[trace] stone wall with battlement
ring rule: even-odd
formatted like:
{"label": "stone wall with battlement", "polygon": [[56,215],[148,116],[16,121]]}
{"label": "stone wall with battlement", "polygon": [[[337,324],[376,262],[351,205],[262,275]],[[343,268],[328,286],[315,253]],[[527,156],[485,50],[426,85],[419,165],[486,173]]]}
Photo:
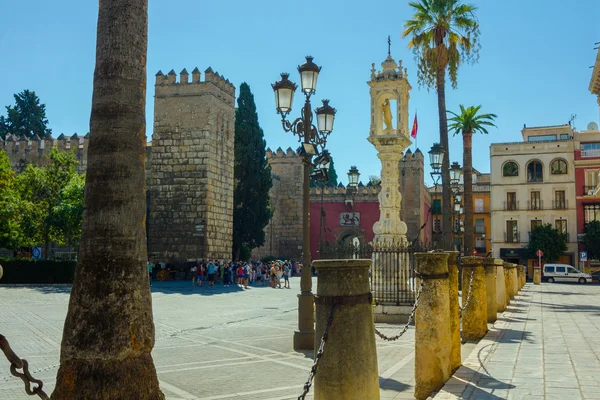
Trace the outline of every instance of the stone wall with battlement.
{"label": "stone wall with battlement", "polygon": [[200,78],[200,73],[197,68],[192,71],[192,82],[185,68],[179,75],[179,82],[173,69],[166,76],[160,71],[156,74],[154,124],[148,186],[149,209],[148,226],[148,246],[150,258],[172,261],[183,261],[210,258],[229,260],[232,254],[233,196],[235,89],[231,83],[209,68],[205,72],[204,82]]}
{"label": "stone wall with battlement", "polygon": [[[285,151],[280,148],[275,151],[267,149],[267,159],[272,168],[273,186],[270,192],[272,205],[274,212],[272,219],[265,229],[265,246],[253,250],[252,257],[257,260],[269,256],[283,259],[300,259],[302,254],[302,161],[290,147]],[[381,186],[359,185],[358,192],[354,197],[354,207],[350,207],[351,193],[343,184],[337,186],[321,188],[311,188],[311,252],[313,259],[318,259],[319,242],[344,241],[351,237],[357,237],[362,242],[369,242],[374,238],[373,225],[379,218],[379,206],[378,197]],[[411,242],[417,235],[422,243],[430,243],[432,223],[429,211],[431,205],[431,198],[424,184],[424,156],[418,149],[413,154],[409,149],[399,163],[400,176],[399,183],[403,195],[401,217],[407,224],[407,237]],[[350,226],[341,221],[341,217],[353,211],[361,216],[359,226]],[[426,228],[419,230],[426,221]]]}

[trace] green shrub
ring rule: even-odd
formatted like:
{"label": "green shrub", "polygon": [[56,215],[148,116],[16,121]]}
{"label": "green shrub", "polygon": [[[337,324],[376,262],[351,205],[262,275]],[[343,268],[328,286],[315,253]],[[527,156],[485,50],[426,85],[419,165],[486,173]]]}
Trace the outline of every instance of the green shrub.
{"label": "green shrub", "polygon": [[29,284],[33,283],[37,284],[48,283],[72,283],[77,262],[73,261],[49,260],[43,259],[39,260],[23,259],[5,259],[0,259],[0,265],[2,265],[4,272],[2,279],[0,280],[0,284]]}

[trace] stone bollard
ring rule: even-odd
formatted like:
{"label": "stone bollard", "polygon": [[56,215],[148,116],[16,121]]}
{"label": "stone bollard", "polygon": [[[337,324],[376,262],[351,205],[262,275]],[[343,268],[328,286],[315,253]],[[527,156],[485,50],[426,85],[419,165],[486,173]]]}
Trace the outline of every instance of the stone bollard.
{"label": "stone bollard", "polygon": [[[477,341],[484,337],[487,332],[487,313],[486,284],[485,271],[483,265],[483,259],[480,257],[462,257],[462,264],[463,271],[462,278],[462,300],[463,308],[462,317],[463,341]],[[471,288],[469,283],[473,273],[473,280]]]}
{"label": "stone bollard", "polygon": [[[423,288],[415,318],[415,390],[414,397],[419,400],[427,399],[434,392],[440,390],[452,374],[450,361],[451,345],[450,332],[448,328],[450,321],[448,265],[448,253],[416,253],[417,271],[423,281]],[[364,397],[365,400],[371,397]]]}
{"label": "stone bollard", "polygon": [[484,267],[485,271],[486,289],[487,315],[487,322],[494,323],[497,319],[497,308],[496,281],[497,277],[495,259],[491,258],[483,258]]}
{"label": "stone bollard", "polygon": [[541,267],[536,267],[538,266],[534,267],[533,280],[534,285],[540,285],[541,283]]}
{"label": "stone bollard", "polygon": [[459,280],[457,260],[459,252],[457,251],[451,251],[447,252],[449,255],[448,261],[449,283],[449,297],[450,319],[451,352],[450,358],[451,374],[462,365],[461,356],[460,320],[460,313],[458,297],[458,284]]}
{"label": "stone bollard", "polygon": [[513,284],[512,286],[511,277],[512,276],[511,269],[511,263],[504,262],[503,264],[504,268],[505,276],[505,286],[507,301],[507,306],[510,305],[510,301],[514,296],[512,292]]}
{"label": "stone bollard", "polygon": [[512,264],[512,271],[511,269],[512,274],[512,278],[513,290],[514,296],[517,296],[520,290],[519,287],[518,268],[517,264]]}
{"label": "stone bollard", "polygon": [[520,266],[521,276],[521,286],[520,284],[521,290],[526,284],[526,266],[522,265]]}
{"label": "stone bollard", "polygon": [[504,271],[503,262],[501,259],[493,259],[496,267],[496,295],[497,313],[505,312],[507,305],[506,290],[505,279],[505,275]]}
{"label": "stone bollard", "polygon": [[380,398],[378,368],[369,279],[369,268],[372,260],[356,259],[352,260],[315,260],[314,265],[318,274],[317,294],[315,298],[316,308],[315,351],[319,348],[321,338],[325,330],[331,309],[331,305],[335,303],[332,322],[328,332],[328,337],[314,380],[314,400],[349,399],[356,400]]}

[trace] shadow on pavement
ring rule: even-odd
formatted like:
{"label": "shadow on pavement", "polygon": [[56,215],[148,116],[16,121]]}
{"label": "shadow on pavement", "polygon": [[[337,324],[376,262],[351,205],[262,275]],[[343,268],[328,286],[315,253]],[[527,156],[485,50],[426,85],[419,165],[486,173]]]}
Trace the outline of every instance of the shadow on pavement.
{"label": "shadow on pavement", "polygon": [[379,377],[379,384],[380,390],[387,390],[397,392],[403,392],[409,389],[411,389],[411,386],[391,378],[385,379]]}
{"label": "shadow on pavement", "polygon": [[247,290],[241,287],[236,284],[232,284],[226,287],[221,283],[218,283],[211,287],[205,281],[202,287],[198,287],[197,285],[192,285],[191,281],[153,281],[151,288],[152,293],[178,294],[189,295],[194,295],[209,296],[230,293],[236,293],[244,291],[266,290],[281,291],[288,291],[299,290],[299,288],[294,286],[290,289],[283,288],[281,289],[278,288],[274,289],[267,285],[249,285]]}
{"label": "shadow on pavement", "polygon": [[0,289],[30,289],[38,291],[43,294],[70,294],[72,286],[71,284],[1,284]]}

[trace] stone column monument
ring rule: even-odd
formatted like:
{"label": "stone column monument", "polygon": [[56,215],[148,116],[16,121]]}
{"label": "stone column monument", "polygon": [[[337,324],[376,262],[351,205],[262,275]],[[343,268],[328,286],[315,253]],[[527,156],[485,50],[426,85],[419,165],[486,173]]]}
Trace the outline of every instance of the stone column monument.
{"label": "stone column monument", "polygon": [[408,105],[410,86],[407,79],[406,69],[402,70],[402,61],[399,66],[388,52],[388,56],[382,64],[382,71],[375,71],[375,64],[372,64],[371,79],[368,83],[370,87],[371,105],[371,128],[368,140],[375,146],[382,164],[381,177],[381,190],[379,195],[380,215],[379,221],[374,224],[374,244],[394,244],[403,245],[407,244],[406,234],[407,226],[400,218],[401,201],[402,197],[399,188],[399,162],[403,156],[402,152],[412,144],[408,132]]}

